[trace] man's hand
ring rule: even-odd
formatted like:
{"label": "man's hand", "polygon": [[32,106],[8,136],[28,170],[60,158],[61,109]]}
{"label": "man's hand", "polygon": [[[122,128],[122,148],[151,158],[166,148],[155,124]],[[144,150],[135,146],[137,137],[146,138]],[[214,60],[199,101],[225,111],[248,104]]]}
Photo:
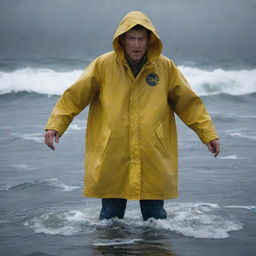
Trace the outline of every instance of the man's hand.
{"label": "man's hand", "polygon": [[52,130],[50,129],[46,131],[45,136],[45,144],[53,150],[55,150],[55,147],[53,143],[54,140],[56,144],[57,142],[58,144],[60,135],[56,130]]}
{"label": "man's hand", "polygon": [[220,143],[218,139],[214,139],[216,140],[213,140],[208,143],[207,142],[207,146],[210,153],[211,152],[214,156],[214,157],[218,157],[217,156],[220,152]]}

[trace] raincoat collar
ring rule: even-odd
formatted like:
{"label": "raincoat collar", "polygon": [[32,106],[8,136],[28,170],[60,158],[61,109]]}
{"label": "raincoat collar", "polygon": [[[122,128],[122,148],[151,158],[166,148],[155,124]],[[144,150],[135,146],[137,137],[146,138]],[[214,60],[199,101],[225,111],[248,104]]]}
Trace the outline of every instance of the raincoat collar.
{"label": "raincoat collar", "polygon": [[136,77],[142,68],[143,66],[147,61],[147,52],[142,59],[138,64],[134,64],[129,60],[129,56],[126,55],[128,54],[125,54],[126,59],[135,77]]}
{"label": "raincoat collar", "polygon": [[150,20],[144,13],[136,11],[132,11],[134,12],[129,12],[123,19],[120,23],[114,35],[113,40],[113,47],[116,54],[119,59],[122,63],[126,63],[126,60],[123,48],[120,44],[119,41],[120,36],[128,31],[133,27],[137,25],[141,25],[147,29],[151,31],[151,36],[147,51],[148,61],[151,62],[156,58],[159,57],[162,51],[162,43],[158,34],[157,33],[155,28]]}

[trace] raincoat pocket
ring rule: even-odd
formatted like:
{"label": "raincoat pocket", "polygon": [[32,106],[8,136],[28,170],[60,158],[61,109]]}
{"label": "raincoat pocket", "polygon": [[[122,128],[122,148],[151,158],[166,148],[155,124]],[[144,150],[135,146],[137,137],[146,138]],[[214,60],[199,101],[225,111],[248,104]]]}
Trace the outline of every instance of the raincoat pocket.
{"label": "raincoat pocket", "polygon": [[166,153],[168,152],[167,148],[165,144],[165,138],[163,132],[163,123],[160,123],[155,130],[156,138],[157,136],[158,140],[160,143],[163,149]]}
{"label": "raincoat pocket", "polygon": [[103,133],[101,141],[98,147],[97,148],[97,155],[101,157],[102,156],[103,156],[106,150],[109,143],[109,142],[111,135],[111,130],[108,128],[106,128]]}

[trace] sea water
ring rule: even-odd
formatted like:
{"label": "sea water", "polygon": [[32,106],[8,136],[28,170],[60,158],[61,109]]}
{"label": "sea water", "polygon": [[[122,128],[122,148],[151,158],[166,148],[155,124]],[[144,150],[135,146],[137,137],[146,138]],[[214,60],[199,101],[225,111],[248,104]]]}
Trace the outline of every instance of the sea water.
{"label": "sea water", "polygon": [[207,68],[196,63],[179,63],[179,67],[193,88],[203,99],[219,133],[221,144],[221,153],[217,158],[213,158],[195,134],[177,118],[179,141],[179,199],[165,201],[165,207],[168,214],[168,220],[149,220],[143,223],[138,201],[129,201],[124,220],[118,219],[99,221],[100,199],[82,198],[84,172],[83,167],[84,137],[88,108],[77,116],[53,152],[44,145],[43,130],[51,110],[59,97],[67,87],[77,80],[90,60],[44,60],[23,62],[2,60],[0,67],[0,227],[0,255],[6,256],[81,255],[151,255],[159,256],[174,255],[216,255],[249,256],[256,255],[256,204],[255,199],[256,185],[256,162],[255,158],[256,142],[256,114],[255,110],[256,100],[256,70],[251,65],[238,67],[233,67],[231,62],[224,67],[218,62]]}

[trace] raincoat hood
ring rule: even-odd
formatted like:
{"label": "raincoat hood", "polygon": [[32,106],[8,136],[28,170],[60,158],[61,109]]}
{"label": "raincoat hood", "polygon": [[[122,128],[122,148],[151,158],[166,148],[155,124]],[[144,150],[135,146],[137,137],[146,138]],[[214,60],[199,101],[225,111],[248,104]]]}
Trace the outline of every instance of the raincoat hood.
{"label": "raincoat hood", "polygon": [[121,35],[127,32],[132,28],[137,25],[140,25],[151,31],[151,35],[150,40],[147,51],[149,61],[153,61],[156,57],[159,57],[162,51],[162,43],[158,34],[154,26],[150,20],[144,13],[136,11],[132,11],[134,12],[129,12],[123,19],[120,23],[114,35],[113,40],[113,47],[115,52],[120,60],[124,60],[124,56],[123,47],[119,44],[119,39]]}

